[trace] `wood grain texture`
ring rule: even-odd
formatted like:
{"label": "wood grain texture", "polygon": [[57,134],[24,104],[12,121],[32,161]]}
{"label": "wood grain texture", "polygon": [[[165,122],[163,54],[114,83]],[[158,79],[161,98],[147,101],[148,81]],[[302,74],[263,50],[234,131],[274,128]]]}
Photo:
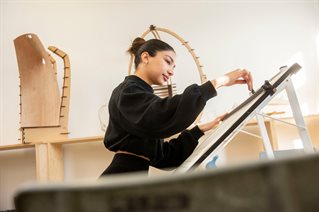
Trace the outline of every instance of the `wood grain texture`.
{"label": "wood grain texture", "polygon": [[16,38],[14,41],[20,77],[21,107],[21,127],[32,127],[57,126],[59,125],[60,107],[61,102],[56,75],[48,54],[37,35],[33,34],[25,34]]}

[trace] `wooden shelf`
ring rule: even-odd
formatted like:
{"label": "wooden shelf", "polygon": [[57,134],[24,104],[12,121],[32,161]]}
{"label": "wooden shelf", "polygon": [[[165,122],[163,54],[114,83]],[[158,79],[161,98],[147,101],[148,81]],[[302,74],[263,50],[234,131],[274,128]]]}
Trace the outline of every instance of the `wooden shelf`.
{"label": "wooden shelf", "polygon": [[0,151],[5,151],[10,150],[30,148],[35,148],[36,172],[37,180],[41,182],[56,181],[64,181],[64,163],[63,150],[62,146],[65,144],[71,144],[93,142],[102,142],[104,137],[105,136],[93,136],[91,137],[73,138],[67,139],[53,140],[42,142],[21,144],[17,144],[0,146]]}
{"label": "wooden shelf", "polygon": [[103,141],[104,137],[104,136],[101,135],[101,136],[84,137],[78,138],[61,139],[59,140],[53,140],[49,142],[45,142],[47,143],[56,144],[72,144],[79,143],[94,142]]}
{"label": "wooden shelf", "polygon": [[1,145],[0,147],[0,151],[12,150],[19,149],[34,148],[36,144],[44,144],[48,143],[53,144],[72,144],[81,143],[92,142],[96,142],[103,141],[104,137],[105,136],[93,136],[91,137],[73,138],[68,139],[54,140],[48,142],[36,143],[17,144],[7,145]]}
{"label": "wooden shelf", "polygon": [[0,146],[0,151],[13,150],[18,149],[33,148],[35,147],[35,144],[14,144],[12,145],[6,145]]}
{"label": "wooden shelf", "polygon": [[[89,143],[90,142],[103,142],[104,135],[97,136],[76,138],[61,139],[51,140],[47,141],[38,143],[17,144],[0,146],[0,151],[12,150],[19,149],[34,148],[35,150],[37,178],[38,181],[46,182],[51,181],[63,181],[64,177],[64,173],[63,172],[64,168],[63,149],[63,145],[66,144]],[[276,130],[273,123],[274,121],[269,119],[265,119],[265,125],[268,132],[269,137],[272,143],[274,149],[277,149],[277,139]],[[246,126],[257,126],[257,123],[254,119],[248,122]],[[318,116],[306,116],[309,118],[318,118]]]}

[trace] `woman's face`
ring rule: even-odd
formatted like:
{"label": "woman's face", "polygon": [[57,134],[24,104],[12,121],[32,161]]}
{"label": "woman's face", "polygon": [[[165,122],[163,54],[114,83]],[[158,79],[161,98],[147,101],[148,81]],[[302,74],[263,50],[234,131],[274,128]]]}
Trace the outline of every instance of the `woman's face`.
{"label": "woman's face", "polygon": [[175,61],[176,55],[174,51],[158,51],[156,55],[153,57],[149,56],[145,59],[147,59],[145,69],[145,73],[150,84],[160,85],[164,85],[165,84],[169,81],[170,77],[174,75]]}

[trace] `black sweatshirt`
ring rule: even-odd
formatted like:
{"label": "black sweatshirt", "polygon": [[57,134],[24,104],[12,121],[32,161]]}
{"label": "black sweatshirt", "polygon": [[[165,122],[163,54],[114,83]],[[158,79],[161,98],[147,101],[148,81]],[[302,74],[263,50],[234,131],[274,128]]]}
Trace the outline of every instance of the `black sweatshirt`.
{"label": "black sweatshirt", "polygon": [[[107,148],[112,151],[125,151],[144,156],[150,159],[150,165],[159,168],[178,167],[190,155],[198,144],[198,140],[204,133],[196,126],[190,130],[184,130],[192,124],[203,109],[207,100],[217,95],[216,90],[209,81],[200,86],[195,84],[191,85],[185,89],[183,93],[172,97],[161,98],[154,94],[151,86],[135,75],[130,75],[117,87],[114,90],[109,102],[109,122],[104,139],[104,143]],[[182,133],[176,138],[165,143],[163,139],[171,136],[182,131]]]}

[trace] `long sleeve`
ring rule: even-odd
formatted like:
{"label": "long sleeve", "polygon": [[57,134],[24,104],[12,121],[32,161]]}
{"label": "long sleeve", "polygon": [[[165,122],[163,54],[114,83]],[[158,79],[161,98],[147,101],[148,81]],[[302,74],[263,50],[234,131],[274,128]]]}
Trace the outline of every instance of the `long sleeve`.
{"label": "long sleeve", "polygon": [[[192,153],[198,142],[198,139],[203,133],[196,127],[191,130],[186,130],[195,120],[206,104],[206,101],[216,95],[216,91],[212,84],[208,82],[202,85],[192,85],[186,88],[182,94],[161,99],[161,98],[153,94],[153,89],[144,81],[136,76],[132,75],[127,77],[120,85],[115,88],[109,102],[109,123],[105,134],[104,141],[105,147],[114,152],[121,150],[144,156],[151,160],[151,164],[157,167],[174,167],[181,163]],[[165,143],[163,139],[182,132],[179,137]]]}
{"label": "long sleeve", "polygon": [[158,161],[151,163],[151,165],[157,168],[174,168],[180,165],[186,160],[196,147],[198,144],[198,140],[203,134],[203,132],[197,127],[199,126],[196,126],[190,130],[186,130],[181,133],[177,138],[173,139],[168,142],[164,142],[162,143],[163,147],[163,157]]}
{"label": "long sleeve", "polygon": [[159,138],[165,138],[180,132],[185,129],[191,124],[192,124],[206,104],[206,101],[216,95],[216,91],[210,82],[208,82],[202,85],[198,85],[194,84],[186,88],[182,94],[171,97],[164,98],[160,98],[152,93],[147,92],[139,87],[130,86],[123,90],[116,102],[116,106],[120,120],[119,122],[123,128],[132,134],[140,137]]}

